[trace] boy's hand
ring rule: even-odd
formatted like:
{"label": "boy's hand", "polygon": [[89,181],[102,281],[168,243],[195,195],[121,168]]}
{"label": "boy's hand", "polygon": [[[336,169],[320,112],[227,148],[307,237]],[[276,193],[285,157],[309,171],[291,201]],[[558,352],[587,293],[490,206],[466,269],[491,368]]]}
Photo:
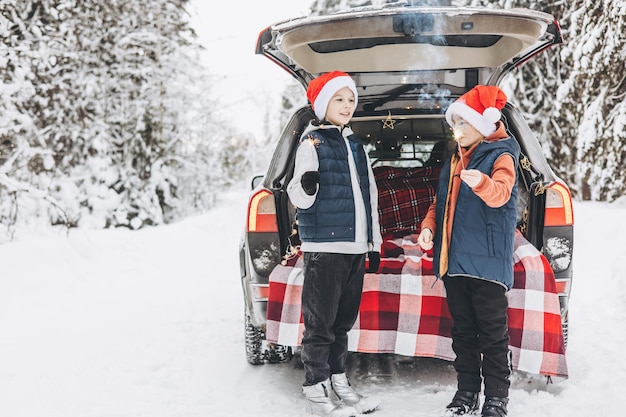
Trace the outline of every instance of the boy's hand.
{"label": "boy's hand", "polygon": [[370,273],[375,273],[377,272],[380,265],[380,254],[379,252],[371,251],[372,252],[368,252],[367,256],[368,260],[368,266],[365,272]]}
{"label": "boy's hand", "polygon": [[474,169],[469,170],[461,170],[460,177],[466,184],[472,188],[476,186],[482,181],[483,175],[481,171]]}
{"label": "boy's hand", "polygon": [[433,245],[433,241],[432,239],[433,235],[431,230],[427,228],[423,228],[425,229],[422,229],[418,237],[418,243],[421,248],[426,251],[432,249]]}
{"label": "boy's hand", "polygon": [[320,176],[319,171],[307,171],[302,175],[301,180],[301,184],[304,191],[307,195],[314,195],[317,190],[317,186],[319,182]]}

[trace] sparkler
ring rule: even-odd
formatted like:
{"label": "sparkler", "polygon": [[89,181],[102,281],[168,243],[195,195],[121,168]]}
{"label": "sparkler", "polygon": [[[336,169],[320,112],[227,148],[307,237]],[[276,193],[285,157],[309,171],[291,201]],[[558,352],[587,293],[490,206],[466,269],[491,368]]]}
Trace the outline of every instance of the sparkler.
{"label": "sparkler", "polygon": [[460,142],[460,137],[461,133],[458,129],[454,129],[454,136],[456,143],[457,141],[457,146],[461,163],[462,165],[462,169],[465,170],[465,167],[463,159],[462,148]]}

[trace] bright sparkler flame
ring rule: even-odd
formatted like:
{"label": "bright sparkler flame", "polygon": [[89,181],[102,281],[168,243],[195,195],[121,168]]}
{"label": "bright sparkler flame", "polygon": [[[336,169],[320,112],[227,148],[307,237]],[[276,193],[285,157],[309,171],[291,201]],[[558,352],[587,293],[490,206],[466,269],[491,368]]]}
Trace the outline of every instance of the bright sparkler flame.
{"label": "bright sparkler flame", "polygon": [[457,143],[457,146],[462,167],[463,171],[465,168],[463,157],[462,148],[460,141],[462,135],[462,131],[458,129],[454,129],[453,134],[454,134],[454,138]]}

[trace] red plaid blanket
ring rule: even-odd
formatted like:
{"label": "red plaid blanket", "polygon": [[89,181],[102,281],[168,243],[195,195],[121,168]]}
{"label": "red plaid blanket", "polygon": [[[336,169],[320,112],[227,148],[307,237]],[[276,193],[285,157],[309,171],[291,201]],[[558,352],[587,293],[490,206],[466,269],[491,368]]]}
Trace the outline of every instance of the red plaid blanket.
{"label": "red plaid blanket", "polygon": [[439,176],[440,168],[430,167],[402,168],[387,166],[374,167],[374,173],[379,195],[378,203],[379,220],[382,234],[400,237],[414,233],[419,233],[422,217],[427,211],[434,199],[436,185]]}
{"label": "red plaid blanket", "polygon": [[[381,252],[381,267],[378,273],[365,275],[360,313],[356,323],[349,334],[349,350],[370,353],[392,353],[410,356],[429,357],[451,360],[455,357],[451,347],[451,335],[452,321],[448,310],[443,283],[435,278],[432,271],[432,258],[422,252],[417,244],[417,234],[413,234],[400,238],[393,238],[384,242]],[[513,290],[508,291],[510,348],[513,354],[513,369],[536,374],[564,377],[568,376],[558,297],[553,273],[546,258],[518,232],[515,241],[515,278]],[[270,290],[267,312],[266,341],[288,346],[300,346],[303,329],[300,306],[302,283],[302,258],[292,258],[286,265],[278,265],[270,276]]]}

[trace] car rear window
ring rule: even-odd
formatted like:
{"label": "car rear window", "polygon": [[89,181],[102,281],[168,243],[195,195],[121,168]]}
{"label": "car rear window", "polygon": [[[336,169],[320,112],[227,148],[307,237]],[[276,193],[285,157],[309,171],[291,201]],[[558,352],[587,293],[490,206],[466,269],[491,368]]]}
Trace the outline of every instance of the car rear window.
{"label": "car rear window", "polygon": [[420,35],[416,36],[392,37],[365,38],[345,39],[310,43],[311,49],[318,53],[329,53],[370,48],[381,45],[406,44],[429,44],[439,46],[468,47],[479,48],[491,47],[500,40],[503,36],[495,35],[449,35],[445,36],[437,35]]}

